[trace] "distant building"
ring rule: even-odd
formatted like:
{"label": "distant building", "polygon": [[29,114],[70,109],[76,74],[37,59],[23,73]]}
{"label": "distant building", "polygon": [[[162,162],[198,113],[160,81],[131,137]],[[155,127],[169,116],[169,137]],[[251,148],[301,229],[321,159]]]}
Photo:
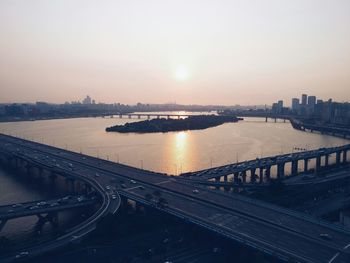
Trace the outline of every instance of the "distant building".
{"label": "distant building", "polygon": [[307,94],[302,94],[302,103],[301,104],[305,106],[307,105],[307,96],[308,98]]}
{"label": "distant building", "polygon": [[299,109],[300,100],[297,98],[293,98],[292,101],[292,109],[293,113],[297,113]]}
{"label": "distant building", "polygon": [[82,103],[85,105],[89,105],[92,104],[92,100],[90,96],[87,95],[85,99],[84,99]]}

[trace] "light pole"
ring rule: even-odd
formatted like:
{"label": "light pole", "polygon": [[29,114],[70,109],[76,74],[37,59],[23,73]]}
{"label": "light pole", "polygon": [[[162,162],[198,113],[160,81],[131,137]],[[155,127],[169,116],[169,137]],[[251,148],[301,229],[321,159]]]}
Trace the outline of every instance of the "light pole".
{"label": "light pole", "polygon": [[143,170],[143,160],[140,160],[141,169]]}

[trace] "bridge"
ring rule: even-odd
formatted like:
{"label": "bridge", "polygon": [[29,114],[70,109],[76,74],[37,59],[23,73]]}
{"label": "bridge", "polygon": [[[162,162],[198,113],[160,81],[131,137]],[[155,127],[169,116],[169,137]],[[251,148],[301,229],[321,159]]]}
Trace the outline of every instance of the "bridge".
{"label": "bridge", "polygon": [[48,200],[43,200],[21,203],[0,206],[0,232],[3,228],[8,220],[22,217],[31,216],[37,216],[39,220],[38,219],[38,223],[42,223],[49,222],[55,225],[58,224],[58,212],[66,210],[89,206],[96,204],[97,198],[96,196],[68,196],[56,199]]}
{"label": "bridge", "polygon": [[[194,172],[183,173],[181,176],[193,179],[199,178],[203,180],[210,180],[214,179],[217,182],[226,182],[231,181],[238,184],[247,183],[248,178],[251,183],[262,183],[270,180],[271,176],[271,171],[274,167],[277,172],[276,177],[282,179],[286,176],[286,165],[289,164],[290,168],[289,176],[295,176],[301,173],[306,174],[311,172],[317,174],[332,167],[339,167],[339,166],[348,164],[348,157],[347,152],[350,151],[350,144],[343,146],[319,149],[310,151],[306,151],[275,156],[260,158],[253,160],[230,164]],[[309,163],[313,159],[315,162],[315,167],[310,170]],[[330,160],[331,156],[335,157],[335,163],[331,165]],[[302,170],[299,169],[299,162],[302,162]]]}
{"label": "bridge", "polygon": [[[195,187],[191,184],[169,176],[124,165],[37,143],[5,135],[0,135],[0,144],[1,154],[7,162],[17,163],[20,158],[25,158],[26,165],[36,166],[39,171],[44,164],[49,173],[58,173],[70,178],[79,178],[93,182],[104,188],[100,194],[107,198],[119,193],[122,203],[131,200],[138,205],[155,208],[168,214],[173,215],[186,222],[192,223],[219,235],[226,237],[240,244],[251,247],[285,261],[310,262],[349,262],[350,232],[343,227],[331,224],[297,212],[272,205],[235,194],[230,194],[199,187]],[[323,239],[324,234],[328,235],[331,240]],[[110,209],[110,204],[106,204],[105,209]],[[167,201],[161,205],[160,199]]]}
{"label": "bridge", "polygon": [[[195,115],[187,114],[175,114],[149,113],[127,113],[125,114],[121,113],[117,115],[120,118],[127,118],[131,119],[133,117],[140,119],[144,117],[148,118],[146,119],[155,118],[176,118],[180,119],[181,118],[186,118],[190,116],[194,116]],[[115,116],[113,115],[109,115],[113,118]]]}

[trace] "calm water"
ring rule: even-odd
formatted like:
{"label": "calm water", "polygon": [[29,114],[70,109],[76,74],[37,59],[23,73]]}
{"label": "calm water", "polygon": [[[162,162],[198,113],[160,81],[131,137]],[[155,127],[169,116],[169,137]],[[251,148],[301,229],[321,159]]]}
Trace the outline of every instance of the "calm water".
{"label": "calm water", "polygon": [[[294,147],[311,149],[341,145],[349,142],[346,140],[325,135],[313,134],[294,130],[288,122],[271,122],[265,123],[265,119],[253,118],[247,118],[243,121],[236,123],[230,123],[204,130],[195,131],[143,134],[131,134],[105,133],[105,127],[139,120],[137,119],[101,118],[79,118],[75,119],[51,120],[13,123],[0,123],[0,132],[8,134],[15,135],[40,142],[110,160],[146,169],[173,174],[177,174],[188,171],[192,171],[239,161],[253,159],[257,157],[274,155],[282,153],[292,152]],[[50,193],[44,192],[39,188],[33,187],[0,169],[0,204],[20,202],[50,197]],[[36,219],[28,218],[26,219],[19,219],[10,223],[2,234],[12,236],[11,231],[17,232],[15,236],[22,232],[32,231]]]}
{"label": "calm water", "polygon": [[177,174],[188,171],[192,171],[239,161],[254,159],[258,157],[290,152],[296,147],[311,149],[346,144],[346,140],[325,135],[313,134],[294,130],[288,122],[271,122],[265,123],[264,119],[248,118],[241,122],[235,123],[229,123],[216,127],[198,131],[175,132],[146,134],[129,134],[109,133],[105,132],[105,127],[139,120],[135,119],[103,118],[80,118],[76,119],[53,120],[11,123],[0,123],[0,132],[15,135],[40,142],[102,158],[146,169],[173,174]]}

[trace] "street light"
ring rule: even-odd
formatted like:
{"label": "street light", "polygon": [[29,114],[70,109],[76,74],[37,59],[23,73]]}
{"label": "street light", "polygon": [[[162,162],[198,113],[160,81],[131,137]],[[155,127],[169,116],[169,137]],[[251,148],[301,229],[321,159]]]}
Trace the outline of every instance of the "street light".
{"label": "street light", "polygon": [[143,171],[143,160],[140,160],[141,168]]}

